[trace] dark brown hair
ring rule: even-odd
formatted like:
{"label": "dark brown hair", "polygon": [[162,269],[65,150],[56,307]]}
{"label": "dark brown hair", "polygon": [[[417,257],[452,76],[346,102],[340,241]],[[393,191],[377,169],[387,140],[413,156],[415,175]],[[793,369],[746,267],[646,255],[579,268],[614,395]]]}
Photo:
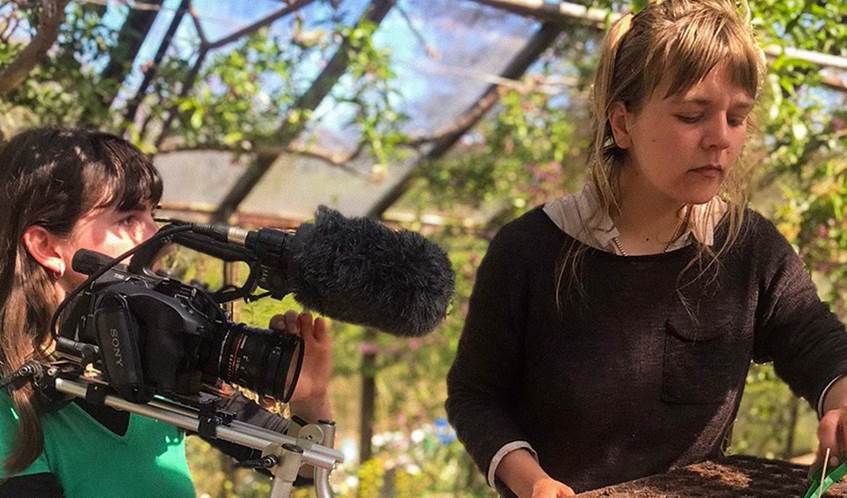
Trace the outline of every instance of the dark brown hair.
{"label": "dark brown hair", "polygon": [[[37,225],[60,237],[70,236],[79,218],[96,208],[107,207],[125,210],[156,206],[161,196],[162,181],[147,157],[125,140],[112,134],[91,130],[60,128],[38,128],[22,132],[0,146],[0,289],[0,371],[6,376],[31,359],[46,359],[45,348],[51,344],[50,319],[58,304],[54,286],[56,277],[29,255],[22,240],[25,229]],[[12,475],[28,467],[43,450],[43,432],[39,418],[40,410],[31,385],[9,391],[19,420],[19,428],[13,448],[4,463],[5,475]]]}

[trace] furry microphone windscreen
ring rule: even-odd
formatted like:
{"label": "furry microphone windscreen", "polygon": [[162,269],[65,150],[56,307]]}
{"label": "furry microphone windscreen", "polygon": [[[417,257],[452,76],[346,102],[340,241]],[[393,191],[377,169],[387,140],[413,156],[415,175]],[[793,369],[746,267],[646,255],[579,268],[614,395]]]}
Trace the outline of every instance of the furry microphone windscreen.
{"label": "furry microphone windscreen", "polygon": [[294,268],[289,272],[295,299],[304,305],[337,320],[372,327],[397,336],[414,337],[429,333],[444,318],[453,293],[454,275],[446,252],[417,233],[405,230],[395,231],[369,218],[346,218],[336,211],[322,206],[317,209],[315,223],[301,225],[294,237],[290,255]]}

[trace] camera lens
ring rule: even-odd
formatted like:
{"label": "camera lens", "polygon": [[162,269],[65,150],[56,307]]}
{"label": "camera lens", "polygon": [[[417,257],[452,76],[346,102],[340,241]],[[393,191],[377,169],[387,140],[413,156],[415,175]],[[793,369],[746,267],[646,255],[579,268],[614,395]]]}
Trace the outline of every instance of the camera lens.
{"label": "camera lens", "polygon": [[271,396],[285,402],[290,399],[302,364],[303,354],[303,343],[300,337],[272,330],[255,328],[240,324],[230,324],[219,343],[220,349],[211,355],[205,371],[220,378],[225,381],[245,387],[261,395]]}

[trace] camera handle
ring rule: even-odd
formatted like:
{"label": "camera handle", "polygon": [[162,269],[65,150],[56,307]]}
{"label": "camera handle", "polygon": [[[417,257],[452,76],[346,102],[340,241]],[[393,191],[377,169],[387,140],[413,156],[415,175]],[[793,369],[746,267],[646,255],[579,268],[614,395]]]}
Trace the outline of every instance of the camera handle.
{"label": "camera handle", "polygon": [[[329,484],[329,476],[336,464],[343,462],[343,454],[331,447],[336,429],[331,421],[301,426],[297,438],[235,420],[214,426],[213,437],[262,451],[262,461],[275,477],[270,498],[288,498],[301,465],[311,465],[314,469],[314,482],[317,498],[332,498],[333,494]],[[146,404],[133,403],[112,395],[102,395],[98,398],[107,406],[144,416],[193,432],[206,431],[210,429],[201,419],[198,410],[158,397]],[[54,381],[56,391],[73,396],[85,399],[90,387],[98,385],[82,381],[58,377]]]}

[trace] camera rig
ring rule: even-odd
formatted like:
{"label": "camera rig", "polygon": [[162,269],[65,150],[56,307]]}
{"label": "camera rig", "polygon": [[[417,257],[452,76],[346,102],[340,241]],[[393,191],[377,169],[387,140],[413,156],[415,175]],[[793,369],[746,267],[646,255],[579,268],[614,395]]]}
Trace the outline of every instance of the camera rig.
{"label": "camera rig", "polygon": [[[218,381],[230,382],[285,402],[291,399],[303,359],[303,341],[298,337],[230,322],[220,305],[238,298],[250,301],[266,297],[282,298],[290,292],[284,266],[269,267],[249,248],[217,238],[218,227],[172,221],[144,243],[114,258],[81,249],[74,257],[73,269],[89,277],[66,297],[53,315],[51,326],[56,345],[49,362],[30,361],[1,381],[0,386],[19,386],[31,381],[46,409],[61,407],[73,397],[159,420],[207,438],[216,438],[263,452],[261,458],[240,465],[268,470],[274,477],[271,498],[288,498],[302,466],[312,465],[315,490],[319,498],[332,497],[329,476],[336,464],[343,462],[343,455],[334,448],[335,422],[326,421],[310,424],[293,415],[285,434],[240,421],[220,407],[223,400],[209,384]],[[151,265],[162,249],[170,244],[181,245],[231,263],[241,260],[251,269],[241,287],[229,286],[212,293],[151,270]],[[273,238],[273,247],[284,247],[289,235],[277,230],[263,229],[262,235]],[[86,374],[87,367],[93,366],[103,374],[97,379]],[[132,256],[127,267],[119,263]],[[266,291],[256,295],[258,287]]]}
{"label": "camera rig", "polygon": [[[261,451],[261,458],[252,462],[242,462],[240,466],[266,469],[274,476],[270,498],[285,498],[289,497],[301,468],[307,465],[312,466],[315,491],[318,498],[329,498],[333,496],[328,477],[336,464],[343,462],[343,455],[333,447],[335,432],[335,423],[330,421],[320,421],[315,424],[303,424],[293,417],[289,427],[284,434],[233,419],[233,414],[217,410],[213,399],[201,404],[180,403],[171,399],[157,397],[145,404],[134,403],[117,396],[105,394],[108,390],[79,377],[75,379],[67,378],[59,374],[52,379],[54,389],[59,393],[85,399],[90,402],[100,402],[110,407],[148,417],[209,438],[216,438]],[[45,372],[47,378],[51,377],[51,372]]]}

